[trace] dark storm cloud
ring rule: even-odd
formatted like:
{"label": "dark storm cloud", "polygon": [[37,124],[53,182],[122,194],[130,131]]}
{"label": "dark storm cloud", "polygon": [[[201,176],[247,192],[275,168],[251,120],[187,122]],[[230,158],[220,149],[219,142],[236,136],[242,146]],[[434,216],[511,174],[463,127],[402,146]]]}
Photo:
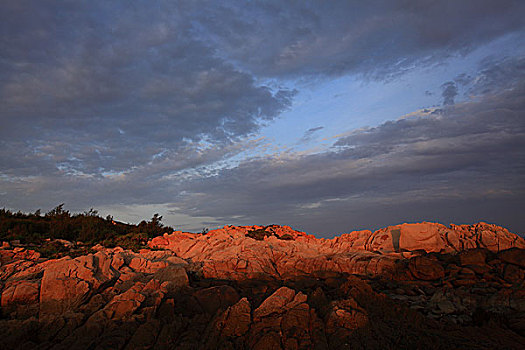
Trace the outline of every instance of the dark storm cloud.
{"label": "dark storm cloud", "polygon": [[458,89],[455,82],[450,81],[445,83],[441,86],[442,89],[443,105],[447,106],[448,105],[453,105],[455,97],[458,95]]}
{"label": "dark storm cloud", "polygon": [[[369,218],[358,210],[385,205],[392,194],[403,205],[440,192],[446,201],[458,187],[462,194],[479,193],[481,187],[490,188],[493,196],[505,197],[505,191],[524,192],[518,180],[523,180],[523,79],[516,78],[523,69],[523,61],[509,59],[505,65],[488,61],[479,76],[455,81],[481,97],[481,101],[453,105],[427,117],[388,122],[376,128],[360,130],[338,140],[332,151],[308,156],[285,155],[249,160],[217,170],[217,163],[257,146],[260,141],[247,141],[265,123],[270,122],[291,106],[295,91],[284,88],[271,88],[261,83],[261,78],[277,79],[269,84],[278,87],[281,78],[328,77],[353,73],[385,80],[418,66],[435,64],[452,55],[465,53],[491,40],[523,29],[524,1],[427,1],[253,2],[177,1],[144,2],[112,1],[63,2],[11,0],[0,3],[0,204],[19,209],[50,208],[63,201],[79,210],[93,205],[171,203],[185,213],[216,218],[232,224],[240,214],[249,223],[274,219],[285,223],[301,223],[326,233],[326,218],[339,228],[352,217]],[[307,130],[304,137],[311,137],[319,128]],[[347,216],[346,208],[353,206],[354,214]]]}
{"label": "dark storm cloud", "polygon": [[164,7],[149,6],[121,6],[112,2],[69,3],[59,6],[44,2],[11,1],[3,3],[0,20],[2,33],[0,47],[2,53],[0,91],[2,127],[0,133],[4,145],[1,172],[11,176],[70,173],[99,174],[103,172],[119,172],[147,164],[158,158],[183,158],[192,142],[202,141],[223,147],[257,131],[262,122],[271,120],[290,105],[294,92],[286,90],[273,91],[257,84],[251,75],[237,71],[233,66],[216,56],[214,50],[192,36],[190,19],[184,16],[185,8],[164,3]]}
{"label": "dark storm cloud", "polygon": [[[222,171],[218,176],[194,182],[188,187],[195,193],[185,198],[185,208],[195,215],[207,214],[229,222],[291,223],[320,233],[335,232],[348,224],[348,229],[367,226],[370,222],[379,225],[405,220],[437,220],[451,218],[458,220],[505,220],[511,228],[523,227],[524,221],[515,215],[517,205],[523,205],[525,193],[525,78],[518,83],[513,82],[514,88],[500,94],[486,95],[480,100],[455,104],[428,115],[387,122],[377,127],[357,130],[335,142],[333,151],[312,155],[268,158],[245,162],[236,168]],[[245,220],[234,217],[241,212],[246,216]]]}
{"label": "dark storm cloud", "polygon": [[202,141],[223,147],[257,131],[261,123],[272,120],[290,105],[294,92],[284,89],[276,91],[257,84],[255,77],[236,68],[247,68],[251,73],[273,76],[311,74],[340,74],[351,71],[366,74],[393,74],[402,72],[417,62],[433,61],[459,50],[465,51],[498,36],[520,29],[523,1],[472,1],[450,2],[447,6],[434,2],[401,2],[367,3],[342,1],[328,4],[321,2],[252,2],[244,4],[208,2],[159,2],[154,4],[98,1],[57,3],[46,1],[4,1],[0,13],[1,32],[0,97],[2,125],[0,135],[4,144],[1,173],[11,176],[43,174],[99,174],[103,172],[120,172],[146,165],[160,157],[178,161],[192,142]]}
{"label": "dark storm cloud", "polygon": [[521,79],[525,78],[525,57],[509,57],[502,61],[498,61],[487,57],[481,64],[479,73],[474,77],[469,76],[465,78],[463,84],[469,87],[468,93],[478,95],[497,93],[503,89],[511,89],[521,83]]}
{"label": "dark storm cloud", "polygon": [[438,60],[458,52],[465,53],[494,38],[524,28],[525,2],[517,0],[495,1],[491,0],[439,1],[428,0],[416,1],[357,1],[343,1],[251,2],[241,7],[228,2],[221,6],[205,7],[199,17],[203,19],[199,24],[202,35],[213,38],[224,50],[223,55],[234,60],[241,66],[255,73],[267,76],[296,76],[326,74],[339,75],[346,72],[361,73],[381,79],[404,72],[417,64],[433,64]]}
{"label": "dark storm cloud", "polygon": [[[47,210],[64,201],[70,210],[81,210],[94,206],[101,206],[117,204],[148,204],[171,203],[178,200],[180,193],[185,191],[188,179],[199,177],[209,176],[213,168],[205,165],[213,165],[220,159],[234,155],[257,146],[257,141],[246,141],[218,147],[204,151],[197,150],[189,146],[183,150],[179,149],[176,155],[160,157],[142,166],[138,166],[127,172],[106,175],[77,173],[73,171],[62,171],[43,168],[43,170],[30,175],[16,176],[0,176],[0,188],[4,194],[2,200],[3,204],[15,209],[33,210],[40,208]],[[10,156],[0,152],[0,163]],[[47,166],[48,162],[43,161],[41,165]],[[30,162],[34,159],[23,159]],[[31,199],[28,203],[28,195]]]}

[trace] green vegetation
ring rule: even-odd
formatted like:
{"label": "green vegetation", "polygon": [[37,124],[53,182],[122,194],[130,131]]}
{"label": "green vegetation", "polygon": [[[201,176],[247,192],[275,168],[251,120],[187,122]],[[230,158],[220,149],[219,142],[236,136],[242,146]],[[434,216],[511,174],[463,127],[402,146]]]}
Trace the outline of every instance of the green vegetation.
{"label": "green vegetation", "polygon": [[145,247],[149,237],[146,233],[142,232],[134,232],[136,233],[131,233],[123,235],[118,236],[118,235],[105,240],[101,244],[106,247],[111,248],[118,246],[122,247],[126,249],[130,249],[137,252],[139,250]]}
{"label": "green vegetation", "polygon": [[264,237],[268,237],[273,235],[273,233],[266,231],[264,227],[263,229],[259,229],[250,231],[246,233],[246,236],[251,238],[257,240],[261,241],[264,240]]}
{"label": "green vegetation", "polygon": [[292,236],[289,234],[285,234],[279,237],[278,238],[282,240],[293,240],[293,236]]}
{"label": "green vegetation", "polygon": [[109,247],[118,245],[124,248],[136,250],[142,248],[149,238],[173,231],[171,227],[165,226],[161,223],[162,217],[155,213],[149,221],[143,221],[136,225],[126,224],[114,221],[110,215],[103,219],[94,208],[84,213],[73,214],[64,209],[64,204],[60,204],[43,216],[39,209],[34,213],[11,212],[10,210],[0,209],[0,241],[18,241],[22,244],[36,245],[42,248],[40,252],[47,256],[53,256],[60,253],[64,250],[63,245],[49,240],[62,239],[75,243],[79,241],[87,245],[101,244]]}
{"label": "green vegetation", "polygon": [[260,241],[264,240],[264,237],[276,236],[278,239],[285,240],[293,240],[293,237],[289,234],[285,234],[281,236],[277,235],[272,231],[273,227],[278,225],[271,225],[267,226],[263,227],[265,228],[253,230],[246,233],[246,236],[256,240],[260,240]]}

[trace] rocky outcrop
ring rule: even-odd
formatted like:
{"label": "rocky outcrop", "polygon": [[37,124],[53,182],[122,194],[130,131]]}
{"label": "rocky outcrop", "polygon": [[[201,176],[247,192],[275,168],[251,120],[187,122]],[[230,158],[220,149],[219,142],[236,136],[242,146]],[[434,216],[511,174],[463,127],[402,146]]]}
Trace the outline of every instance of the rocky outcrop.
{"label": "rocky outcrop", "polygon": [[499,251],[509,249],[513,247],[525,249],[525,241],[520,237],[499,226],[485,223],[480,223],[473,225],[450,225],[450,227],[435,223],[418,223],[416,224],[403,224],[384,228],[374,232],[368,231],[357,231],[337,237],[333,241],[332,248],[341,248],[347,250],[353,249],[360,250],[390,252],[418,251],[447,253],[464,251],[468,249],[483,248],[492,251]]}
{"label": "rocky outcrop", "polygon": [[203,234],[176,232],[152,239],[148,244],[149,248],[135,252],[118,248],[92,247],[91,253],[73,258],[45,259],[32,249],[4,244],[0,251],[0,335],[3,341],[0,348],[34,348],[197,349],[342,349],[351,347],[382,348],[400,347],[405,348],[520,348],[525,339],[525,240],[502,228],[484,223],[446,227],[439,224],[424,223],[398,225],[375,231],[354,232],[331,239],[319,239],[285,226],[229,226]]}
{"label": "rocky outcrop", "polygon": [[155,238],[149,243],[150,247],[170,250],[180,257],[202,263],[203,267],[202,271],[205,277],[237,280],[248,279],[290,278],[319,271],[334,271],[344,273],[390,276],[396,273],[396,262],[424,252],[455,253],[477,248],[497,252],[503,249],[516,248],[525,249],[525,240],[498,226],[482,223],[474,225],[452,225],[448,228],[440,224],[430,223],[394,225],[374,232],[368,231],[357,231],[331,239],[317,239],[313,236],[292,229],[286,226],[281,227],[271,226],[266,227],[256,226],[237,227],[229,226],[203,234],[195,234],[178,231]]}

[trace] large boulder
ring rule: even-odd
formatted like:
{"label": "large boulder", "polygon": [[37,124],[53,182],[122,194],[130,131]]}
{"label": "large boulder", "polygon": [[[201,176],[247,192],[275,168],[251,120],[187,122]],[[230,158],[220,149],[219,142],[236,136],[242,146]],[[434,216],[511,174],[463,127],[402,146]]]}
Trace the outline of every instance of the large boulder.
{"label": "large boulder", "polygon": [[352,331],[364,327],[368,322],[368,317],[365,310],[361,308],[353,298],[347,298],[349,299],[340,300],[332,302],[330,306],[330,310],[327,316],[326,325],[326,332],[331,335],[336,335],[342,333],[348,334],[348,331]]}
{"label": "large boulder", "polygon": [[422,256],[418,256],[410,259],[408,266],[410,271],[415,278],[422,280],[434,280],[439,279],[444,277],[445,273],[443,266],[437,261],[433,259],[427,258]]}
{"label": "large boulder", "polygon": [[251,322],[251,305],[246,297],[240,300],[235,304],[227,308],[218,319],[216,326],[222,337],[236,337],[243,336],[249,329]]}
{"label": "large boulder", "polygon": [[40,285],[39,281],[31,280],[23,280],[19,281],[8,282],[4,288],[1,295],[1,307],[6,308],[13,305],[26,304],[32,304],[38,302],[39,296]]}
{"label": "large boulder", "polygon": [[295,291],[287,287],[282,287],[277,290],[260,305],[254,312],[254,319],[259,319],[274,313],[277,314],[283,313],[285,310],[290,308],[296,304],[305,302],[307,298],[304,294],[300,293],[296,294]]}
{"label": "large boulder", "polygon": [[238,293],[233,287],[226,285],[218,286],[207,288],[197,291],[194,295],[203,310],[207,313],[213,315],[220,309],[224,310],[228,307],[236,303],[240,298]]}
{"label": "large boulder", "polygon": [[525,249],[523,249],[513,248],[499,253],[498,256],[501,260],[507,263],[519,266],[525,269]]}
{"label": "large boulder", "polygon": [[72,259],[68,257],[49,263],[44,271],[41,285],[40,302],[40,309],[41,313],[62,313],[69,309],[74,308],[78,306],[87,300],[93,288],[100,286],[102,282],[95,277],[95,271],[93,255]]}
{"label": "large boulder", "polygon": [[484,265],[486,262],[487,255],[487,251],[483,249],[471,249],[473,250],[469,250],[463,251],[459,253],[459,257],[461,265],[465,266],[466,265]]}
{"label": "large boulder", "polygon": [[247,343],[248,348],[259,349],[279,349],[283,343],[285,349],[303,349],[312,348],[315,343],[321,342],[316,336],[316,327],[322,327],[314,310],[312,310],[306,302],[308,297],[300,292],[296,293],[293,289],[286,287],[281,287],[263,301],[259,307],[254,310],[252,324],[249,331]]}
{"label": "large boulder", "polygon": [[37,315],[39,308],[38,302],[39,300],[40,280],[21,280],[19,281],[11,281],[7,282],[1,294],[1,313],[6,316],[9,314],[16,317],[27,317]]}
{"label": "large boulder", "polygon": [[134,286],[123,293],[115,296],[105,307],[104,310],[109,318],[120,320],[130,317],[142,304],[145,301],[146,297],[142,291],[144,287],[144,284],[138,281]]}

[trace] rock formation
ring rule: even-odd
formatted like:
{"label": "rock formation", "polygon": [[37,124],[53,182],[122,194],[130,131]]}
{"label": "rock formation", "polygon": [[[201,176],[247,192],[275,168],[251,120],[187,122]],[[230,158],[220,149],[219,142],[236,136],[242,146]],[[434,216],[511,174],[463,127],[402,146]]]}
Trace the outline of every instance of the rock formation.
{"label": "rock formation", "polygon": [[321,349],[370,348],[520,348],[525,342],[525,240],[501,227],[484,223],[446,226],[433,223],[394,225],[377,231],[356,231],[330,239],[319,239],[285,226],[229,226],[203,234],[176,231],[150,240],[147,247],[137,252],[116,248],[92,247],[91,253],[73,258],[47,259],[27,247],[12,247],[5,242],[0,250],[0,302],[2,318],[0,322],[0,348],[11,349],[104,349]]}

